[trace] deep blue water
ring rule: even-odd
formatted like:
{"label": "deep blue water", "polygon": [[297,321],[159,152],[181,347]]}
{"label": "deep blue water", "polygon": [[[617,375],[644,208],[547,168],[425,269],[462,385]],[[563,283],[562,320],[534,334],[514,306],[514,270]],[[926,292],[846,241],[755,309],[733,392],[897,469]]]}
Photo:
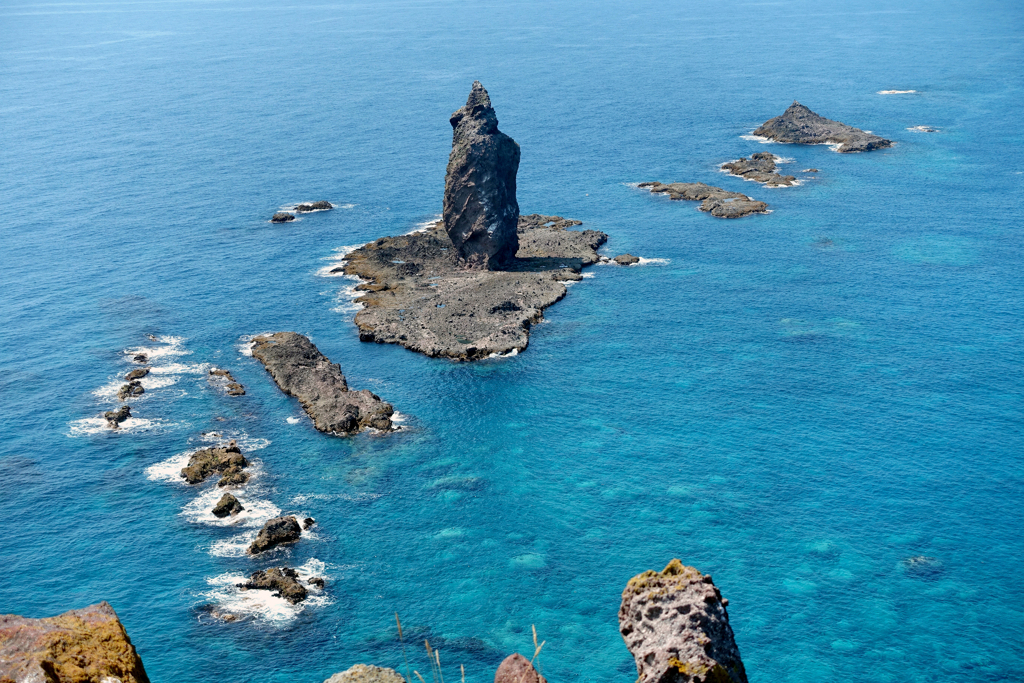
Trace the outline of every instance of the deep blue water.
{"label": "deep blue water", "polygon": [[[0,191],[5,206],[0,297],[0,612],[43,617],[105,599],[119,612],[154,681],[317,682],[360,661],[404,669],[392,615],[399,611],[409,639],[438,645],[447,677],[487,682],[504,654],[531,650],[531,624],[547,642],[538,661],[551,681],[633,681],[636,671],[616,629],[619,595],[629,577],[677,557],[711,574],[729,601],[733,629],[752,681],[1024,681],[1024,432],[1022,243],[1024,8],[1011,2],[526,3],[408,2],[285,4],[260,0],[47,3],[13,0],[0,8]],[[439,213],[453,112],[476,78],[489,89],[503,129],[523,146],[518,198],[524,212],[558,213],[610,234],[606,254],[628,252],[666,261],[630,268],[596,267],[535,328],[528,351],[511,358],[460,365],[358,340],[343,290],[350,281],[317,275],[343,247],[410,230]],[[307,333],[358,388],[372,388],[408,417],[401,433],[340,439],[319,434],[243,349],[246,336],[276,329]],[[199,514],[217,494],[160,478],[209,431],[240,438],[260,464],[243,500],[257,512],[316,516],[315,535],[257,563],[237,553],[253,526],[222,526]],[[281,561],[326,572],[328,591],[301,611],[270,604],[249,621],[221,624],[200,611],[205,604],[238,605],[231,578]],[[796,99],[818,112],[898,141],[891,150],[840,156],[828,148],[767,145],[741,137]],[[643,180],[710,182],[767,200],[774,213],[726,222],[629,186]],[[128,367],[125,349],[162,349],[135,416],[150,422],[117,434],[89,428]],[[794,159],[784,170],[818,167],[817,179],[795,188],[768,189],[717,173],[718,163],[764,149]],[[321,198],[346,206],[281,227],[266,222],[280,206]],[[228,399],[204,377],[211,364],[230,368],[249,394]],[[904,565],[914,555],[936,558],[925,572]],[[426,657],[417,645],[409,661],[426,676]]]}

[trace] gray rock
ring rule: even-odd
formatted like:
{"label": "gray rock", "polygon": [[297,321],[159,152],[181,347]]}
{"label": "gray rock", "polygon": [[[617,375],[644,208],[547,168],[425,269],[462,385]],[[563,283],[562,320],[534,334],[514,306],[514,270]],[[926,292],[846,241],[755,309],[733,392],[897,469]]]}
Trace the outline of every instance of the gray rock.
{"label": "gray rock", "polygon": [[303,520],[303,529],[308,529],[316,524],[316,519],[308,517]]}
{"label": "gray rock", "polygon": [[471,267],[493,269],[503,267],[514,259],[518,250],[517,232],[519,208],[516,198],[516,179],[520,158],[520,146],[511,138],[498,130],[498,121],[486,90],[476,80],[464,107],[452,114],[453,141],[446,174],[442,222],[461,262]]}
{"label": "gray rock", "polygon": [[148,362],[148,358],[147,354],[141,353],[133,356],[133,362],[139,363],[143,363],[143,364]]}
{"label": "gray rock", "polygon": [[710,577],[674,558],[662,572],[647,571],[631,579],[623,593],[619,614],[620,631],[637,665],[639,683],[746,683],[747,679],[726,611],[728,601],[724,600]]}
{"label": "gray rock", "polygon": [[121,423],[131,417],[130,407],[126,405],[115,411],[108,411],[104,413],[104,417],[107,421],[107,425],[112,429],[118,429]]}
{"label": "gray rock", "polygon": [[770,119],[753,132],[754,135],[765,137],[782,143],[819,144],[831,143],[840,145],[838,151],[844,153],[868,151],[892,146],[893,142],[851,126],[822,117],[796,101],[780,116]]}
{"label": "gray rock", "polygon": [[212,514],[218,518],[222,518],[231,515],[236,515],[245,509],[243,505],[230,493],[225,493],[212,510]]}
{"label": "gray rock", "polygon": [[280,332],[255,338],[251,355],[261,361],[281,390],[298,399],[318,430],[339,435],[354,434],[367,426],[387,432],[393,428],[390,419],[393,407],[368,390],[350,391],[338,364],[331,363],[308,338],[293,332]]}
{"label": "gray rock", "polygon": [[639,188],[649,188],[653,194],[668,194],[671,200],[682,200],[701,201],[700,210],[722,218],[737,218],[756,213],[767,213],[767,204],[737,192],[733,192],[701,183],[677,183],[663,184],[659,182],[646,182],[638,184]]}
{"label": "gray rock", "polygon": [[150,368],[138,368],[133,370],[126,374],[125,379],[127,381],[138,380],[147,376],[150,372]]}
{"label": "gray rock", "polygon": [[769,152],[759,152],[751,155],[749,159],[745,158],[722,164],[721,169],[729,171],[733,175],[774,187],[779,186],[791,186],[796,184],[796,177],[791,175],[783,176],[776,172],[776,162],[779,158]]}
{"label": "gray rock", "polygon": [[302,213],[329,210],[334,208],[330,202],[324,201],[316,201],[318,202],[299,204],[295,207],[295,211]]}
{"label": "gray rock", "polygon": [[625,266],[632,265],[640,262],[640,258],[630,254],[622,254],[617,256],[612,259],[617,264]]}
{"label": "gray rock", "polygon": [[295,216],[289,213],[283,212],[278,212],[273,215],[271,219],[271,223],[281,223],[290,222],[295,220]]}
{"label": "gray rock", "polygon": [[217,485],[222,486],[245,483],[248,479],[248,474],[242,470],[250,464],[241,452],[236,442],[232,440],[227,446],[202,449],[193,454],[190,458],[187,466],[181,470],[181,476],[190,484],[198,484],[214,473],[221,473],[222,477]]}
{"label": "gray rock", "polygon": [[141,384],[138,380],[133,380],[127,384],[123,385],[118,392],[118,398],[123,401],[131,397],[142,395],[145,391]]}
{"label": "gray rock", "polygon": [[248,590],[271,590],[292,604],[297,604],[306,599],[308,592],[299,579],[298,573],[293,569],[284,567],[256,571],[252,574],[249,581],[243,584],[238,584],[238,587]]}
{"label": "gray rock", "polygon": [[554,216],[532,215],[519,218],[517,259],[502,270],[482,270],[462,268],[442,223],[436,223],[420,233],[382,238],[350,253],[343,272],[369,281],[355,287],[366,294],[355,300],[365,307],[354,317],[363,341],[397,344],[432,357],[472,360],[527,349],[531,325],[542,319],[544,309],[563,298],[567,291],[564,282],[582,280],[581,269],[600,260],[596,250],[608,239],[604,233],[591,230],[566,230],[580,222]]}
{"label": "gray rock", "polygon": [[537,671],[528,659],[518,653],[514,653],[505,658],[495,673],[495,683],[547,683],[546,679]]}
{"label": "gray rock", "polygon": [[336,673],[329,678],[323,683],[404,683],[405,679],[396,671],[392,669],[362,664],[356,664],[344,672]]}
{"label": "gray rock", "polygon": [[294,516],[280,516],[267,521],[261,529],[256,538],[250,545],[248,549],[249,554],[257,554],[271,549],[279,545],[297,542],[301,536],[301,529],[297,520]]}

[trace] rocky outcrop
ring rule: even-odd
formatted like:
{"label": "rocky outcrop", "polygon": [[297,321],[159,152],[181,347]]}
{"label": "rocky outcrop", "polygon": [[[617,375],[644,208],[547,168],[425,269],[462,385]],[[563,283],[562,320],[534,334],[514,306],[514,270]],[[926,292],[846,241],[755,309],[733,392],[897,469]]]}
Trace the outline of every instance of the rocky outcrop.
{"label": "rocky outcrop", "polygon": [[726,607],[728,603],[708,576],[674,558],[662,572],[647,571],[631,579],[623,593],[619,616],[620,631],[637,665],[639,683],[747,683],[746,675],[728,618]]}
{"label": "rocky outcrop", "polygon": [[294,210],[300,213],[304,213],[329,210],[334,208],[330,202],[326,201],[317,201],[317,202],[297,204]]}
{"label": "rocky outcrop", "polygon": [[495,673],[495,683],[547,683],[546,679],[537,671],[528,659],[517,653],[515,653],[505,658]]}
{"label": "rocky outcrop", "polygon": [[392,427],[390,417],[394,412],[392,406],[368,390],[350,391],[339,364],[331,363],[308,338],[293,332],[280,332],[274,334],[259,336],[254,339],[252,355],[262,362],[281,390],[298,399],[318,430],[339,435],[354,434],[367,426],[388,432]]}
{"label": "rocky outcrop", "polygon": [[150,372],[150,368],[136,368],[127,373],[124,379],[127,381],[139,380],[147,376]]}
{"label": "rocky outcrop", "polygon": [[142,395],[145,391],[141,384],[138,380],[134,380],[126,384],[121,386],[118,392],[118,396],[119,400],[123,401],[129,398]]}
{"label": "rocky outcrop", "polygon": [[783,176],[776,172],[776,163],[779,158],[769,152],[753,153],[749,159],[744,157],[732,162],[721,164],[722,169],[728,171],[733,175],[764,184],[771,187],[797,185],[795,176]]}
{"label": "rocky outcrop", "polygon": [[193,454],[190,458],[187,466],[181,470],[181,476],[190,484],[198,484],[214,473],[219,473],[223,476],[218,482],[218,486],[235,485],[245,483],[248,479],[248,474],[242,470],[249,464],[235,441],[232,440],[227,446],[202,449]]}
{"label": "rocky outcrop", "polygon": [[271,223],[281,223],[290,222],[295,220],[295,216],[293,214],[284,212],[278,212],[273,215],[271,219]]}
{"label": "rocky outcrop", "polygon": [[225,493],[211,511],[215,517],[222,518],[232,515],[236,515],[245,509],[243,505],[230,493]]}
{"label": "rocky outcrop", "polygon": [[630,254],[622,254],[617,256],[612,259],[616,264],[626,266],[635,264],[640,262],[640,258]]}
{"label": "rocky outcrop", "polygon": [[250,580],[243,584],[238,584],[238,587],[248,590],[268,590],[272,591],[292,604],[297,604],[305,600],[308,594],[307,590],[302,584],[296,570],[285,567],[255,571],[251,576]]}
{"label": "rocky outcrop", "polygon": [[733,192],[701,183],[677,183],[663,184],[659,182],[643,182],[637,186],[641,188],[649,188],[653,194],[668,194],[671,200],[682,200],[701,201],[700,210],[722,218],[737,218],[756,213],[768,213],[767,204],[737,192]]}
{"label": "rocky outcrop", "polygon": [[147,354],[141,353],[133,356],[133,362],[140,363],[144,364],[148,362],[148,358]]}
{"label": "rocky outcrop", "polygon": [[301,536],[301,529],[295,516],[280,516],[267,521],[258,533],[257,537],[248,548],[249,554],[257,554],[271,549],[279,545],[297,542]]}
{"label": "rocky outcrop", "polygon": [[404,683],[405,679],[394,669],[360,664],[356,664],[344,672],[336,673],[329,678],[323,683]]}
{"label": "rocky outcrop", "polygon": [[114,411],[108,411],[103,414],[107,422],[107,426],[114,430],[119,429],[121,423],[122,423],[131,417],[130,406],[125,405]]}
{"label": "rocky outcrop", "polygon": [[842,123],[824,118],[795,101],[781,116],[768,120],[752,133],[782,143],[815,144],[839,144],[838,151],[844,153],[868,151],[892,146],[894,142]]}
{"label": "rocky outcrop", "polygon": [[12,615],[0,615],[0,681],[43,683],[98,683],[115,680],[125,683],[149,683],[142,661],[112,607],[105,601],[82,609],[69,611],[55,617],[33,619]]}
{"label": "rocky outcrop", "polygon": [[477,80],[473,85],[465,106],[452,114],[450,121],[453,131],[453,140],[446,175],[443,209],[443,223],[460,262],[474,268],[501,268],[514,260],[519,247],[517,234],[519,207],[516,198],[516,179],[520,158],[520,146],[510,137],[498,130],[498,121],[486,90]]}
{"label": "rocky outcrop", "polygon": [[225,380],[224,389],[229,396],[238,396],[245,395],[245,391],[244,386],[237,382],[228,369],[212,368],[209,371],[209,376],[213,378],[221,378]]}
{"label": "rocky outcrop", "polygon": [[303,529],[308,529],[316,524],[316,519],[308,517],[303,520]]}
{"label": "rocky outcrop", "polygon": [[591,230],[566,230],[580,223],[557,216],[520,216],[519,249],[516,260],[497,272],[462,268],[442,223],[437,223],[418,233],[379,239],[350,253],[343,272],[368,281],[355,289],[366,293],[355,300],[365,307],[354,317],[362,341],[397,344],[432,357],[472,360],[527,349],[531,325],[542,319],[544,309],[566,296],[565,282],[582,280],[581,269],[600,260],[596,250],[608,239],[606,234]]}

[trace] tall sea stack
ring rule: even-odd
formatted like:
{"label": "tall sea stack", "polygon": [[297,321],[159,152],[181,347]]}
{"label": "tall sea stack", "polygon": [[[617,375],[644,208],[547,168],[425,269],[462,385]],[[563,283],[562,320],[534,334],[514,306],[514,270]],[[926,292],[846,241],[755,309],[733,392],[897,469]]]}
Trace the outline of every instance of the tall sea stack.
{"label": "tall sea stack", "polygon": [[519,208],[516,198],[516,179],[520,158],[520,147],[513,139],[498,130],[498,121],[486,90],[476,80],[465,106],[453,114],[450,119],[453,129],[453,143],[446,174],[443,220],[446,231],[458,252],[461,261],[471,268],[497,269],[513,260],[518,249],[517,231]]}

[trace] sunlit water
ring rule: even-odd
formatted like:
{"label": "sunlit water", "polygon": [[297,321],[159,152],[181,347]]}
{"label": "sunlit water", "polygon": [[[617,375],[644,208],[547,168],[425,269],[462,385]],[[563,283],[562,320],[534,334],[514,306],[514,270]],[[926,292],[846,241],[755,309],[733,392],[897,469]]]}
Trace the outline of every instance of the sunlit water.
{"label": "sunlit water", "polygon": [[[506,653],[532,650],[530,626],[547,642],[538,660],[550,681],[633,681],[636,671],[616,629],[620,591],[630,576],[678,557],[712,574],[730,603],[732,623],[751,681],[1020,681],[1024,630],[1021,322],[1024,309],[1021,234],[1024,140],[1020,132],[1023,10],[1011,3],[627,3],[451,3],[285,4],[263,1],[24,3],[0,6],[0,188],[5,205],[0,300],[0,519],[0,612],[44,617],[106,598],[120,614],[154,681],[317,682],[360,661],[405,669],[392,614],[402,614],[412,668],[427,672],[423,638],[440,648],[445,675],[483,683]],[[653,260],[637,267],[597,266],[534,329],[529,350],[514,357],[461,365],[357,340],[347,279],[322,277],[349,246],[414,229],[439,213],[453,112],[477,77],[489,89],[504,130],[523,146],[518,198],[524,211],[564,214],[610,234],[606,255],[630,252]],[[406,416],[400,433],[340,439],[320,434],[244,350],[250,334],[279,330],[302,331],[344,369],[353,387],[375,390]],[[821,113],[898,141],[891,150],[840,156],[826,146],[784,147],[742,137],[796,99]],[[174,477],[190,450],[235,437],[256,463],[253,479],[238,495],[249,511],[231,523],[208,514],[219,492],[183,485]],[[631,186],[644,180],[709,182],[769,201],[774,213],[726,222]],[[282,563],[328,578],[327,588],[301,608],[232,585],[254,569]],[[782,171],[820,170],[799,187],[768,189],[717,172],[718,163],[766,149],[792,159]],[[99,421],[139,348],[148,349],[155,365],[128,429],[112,434]],[[279,512],[314,516],[319,524],[295,547],[252,561],[243,550],[262,521]],[[279,208],[322,198],[340,207],[279,227],[266,221]],[[206,377],[209,367],[229,367],[248,395],[230,398]],[[247,618],[223,624],[202,609],[212,604]]]}

